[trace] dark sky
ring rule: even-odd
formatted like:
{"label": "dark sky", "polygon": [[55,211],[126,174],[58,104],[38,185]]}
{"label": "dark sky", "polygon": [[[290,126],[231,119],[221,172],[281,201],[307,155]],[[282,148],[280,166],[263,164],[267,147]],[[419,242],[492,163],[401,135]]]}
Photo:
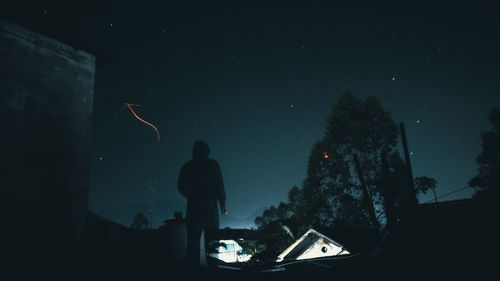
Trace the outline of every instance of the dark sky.
{"label": "dark sky", "polygon": [[[220,163],[226,187],[229,212],[236,217],[246,217],[256,210],[286,200],[288,190],[295,185],[300,186],[305,177],[307,159],[313,143],[322,137],[331,104],[336,102],[343,88],[348,88],[361,97],[376,95],[397,121],[406,123],[414,176],[428,175],[438,180],[438,197],[463,187],[476,172],[475,158],[481,149],[480,133],[490,128],[487,118],[489,109],[500,106],[500,7],[489,3],[454,1],[439,4],[417,1],[411,6],[404,1],[366,4],[362,2],[332,3],[338,1],[234,1],[228,2],[196,1],[173,1],[91,4],[84,2],[59,3],[43,1],[19,1],[14,5],[1,4],[1,17],[96,54],[97,61],[91,169],[90,209],[97,211],[113,208],[123,208],[148,202],[147,185],[157,182],[155,198],[183,201],[176,188],[177,175],[183,163],[190,159],[192,143],[199,138],[211,146],[211,156]],[[124,102],[141,105],[137,113],[158,127],[162,140],[157,144],[154,130],[132,118],[130,112],[120,110]],[[447,200],[470,197],[471,190],[441,198]],[[421,196],[421,203],[431,199],[431,195]]]}

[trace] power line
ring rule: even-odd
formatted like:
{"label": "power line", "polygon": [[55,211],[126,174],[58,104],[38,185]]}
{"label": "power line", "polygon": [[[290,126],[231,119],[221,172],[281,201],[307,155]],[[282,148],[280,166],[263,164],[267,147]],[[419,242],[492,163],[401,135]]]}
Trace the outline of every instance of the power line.
{"label": "power line", "polygon": [[[436,198],[439,199],[445,197],[458,192],[462,190],[468,189],[472,187],[465,186],[467,187],[463,187],[450,192],[439,196]],[[429,200],[423,203],[429,203],[434,201],[436,200],[432,199],[430,200]]]}

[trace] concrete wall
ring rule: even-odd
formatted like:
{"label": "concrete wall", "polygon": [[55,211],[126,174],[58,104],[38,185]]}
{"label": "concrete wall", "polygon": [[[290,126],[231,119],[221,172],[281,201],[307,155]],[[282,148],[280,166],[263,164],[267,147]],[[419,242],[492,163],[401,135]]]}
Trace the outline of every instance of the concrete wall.
{"label": "concrete wall", "polygon": [[12,234],[18,238],[26,236],[30,239],[41,237],[59,239],[81,239],[85,229],[88,207],[89,161],[95,69],[95,57],[83,51],[7,22],[0,20],[0,200],[0,230],[2,234]]}

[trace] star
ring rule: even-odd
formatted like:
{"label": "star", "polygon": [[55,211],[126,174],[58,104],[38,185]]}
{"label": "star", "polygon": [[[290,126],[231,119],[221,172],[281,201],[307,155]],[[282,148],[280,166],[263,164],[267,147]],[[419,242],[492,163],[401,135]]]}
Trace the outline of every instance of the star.
{"label": "star", "polygon": [[111,22],[109,26],[112,27],[115,25],[112,23]]}
{"label": "star", "polygon": [[420,123],[420,120],[418,120],[416,121],[417,125]]}
{"label": "star", "polygon": [[291,103],[290,108],[294,108],[294,104],[292,104]]}
{"label": "star", "polygon": [[394,75],[392,78],[392,81],[395,81],[396,77]]}

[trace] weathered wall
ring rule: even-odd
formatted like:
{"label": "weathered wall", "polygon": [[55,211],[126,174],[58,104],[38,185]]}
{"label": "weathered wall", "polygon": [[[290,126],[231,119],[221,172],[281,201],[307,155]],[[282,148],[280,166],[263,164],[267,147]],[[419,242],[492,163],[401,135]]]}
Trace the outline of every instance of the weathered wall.
{"label": "weathered wall", "polygon": [[89,161],[95,67],[95,59],[92,55],[36,33],[4,21],[0,21],[0,158],[0,227],[3,234],[13,234],[17,237],[26,236],[31,238],[44,237],[78,239],[83,235],[87,217],[88,203]]}

